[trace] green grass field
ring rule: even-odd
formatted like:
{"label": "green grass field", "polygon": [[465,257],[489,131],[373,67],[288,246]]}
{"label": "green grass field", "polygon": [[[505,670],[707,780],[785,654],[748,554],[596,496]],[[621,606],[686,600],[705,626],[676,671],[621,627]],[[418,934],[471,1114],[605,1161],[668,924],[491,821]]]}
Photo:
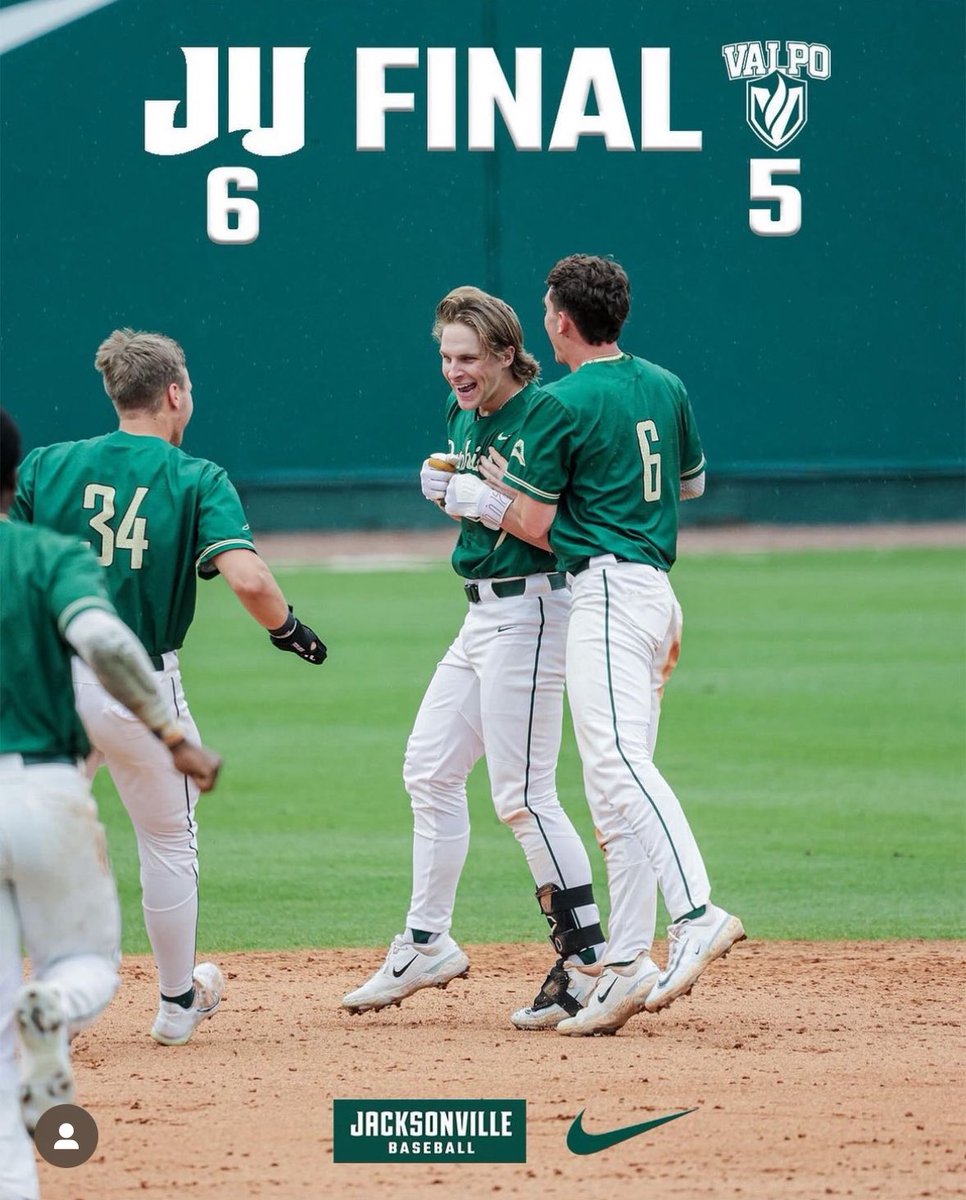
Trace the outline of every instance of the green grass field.
{"label": "green grass field", "polygon": [[[675,568],[674,581],[686,619],[683,659],[667,693],[656,761],[679,794],[698,837],[718,900],[741,915],[751,936],[766,938],[939,938],[963,935],[966,827],[964,563],[954,550],[749,554],[688,559]],[[186,691],[205,740],[227,758],[219,788],[199,804],[203,902],[198,944],[205,950],[385,944],[403,925],[410,885],[410,813],[401,781],[402,751],[423,690],[463,615],[462,589],[447,566],[419,571],[359,574],[312,568],[278,573],[289,599],[330,645],[330,660],[320,669],[273,650],[221,581],[201,586],[198,614],[182,657]],[[454,934],[463,941],[540,940],[546,934],[521,852],[490,807],[483,765],[471,777],[472,843],[458,898]],[[133,834],[104,771],[96,784],[122,894],[127,952],[145,952]],[[572,734],[567,727],[558,773],[561,798],[592,847],[593,841]],[[598,895],[607,906],[602,858],[593,847]]]}

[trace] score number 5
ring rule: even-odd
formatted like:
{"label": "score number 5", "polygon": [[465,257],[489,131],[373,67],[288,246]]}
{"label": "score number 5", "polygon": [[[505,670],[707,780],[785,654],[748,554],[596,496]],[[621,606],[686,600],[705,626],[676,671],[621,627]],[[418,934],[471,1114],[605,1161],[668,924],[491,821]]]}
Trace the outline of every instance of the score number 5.
{"label": "score number 5", "polygon": [[[794,185],[773,183],[774,175],[800,175],[800,159],[750,159],[750,200],[771,202],[768,207],[749,207],[749,226],[754,233],[763,237],[786,237],[796,235],[801,228],[802,210],[802,195]],[[777,204],[777,213],[773,212],[772,204]]]}

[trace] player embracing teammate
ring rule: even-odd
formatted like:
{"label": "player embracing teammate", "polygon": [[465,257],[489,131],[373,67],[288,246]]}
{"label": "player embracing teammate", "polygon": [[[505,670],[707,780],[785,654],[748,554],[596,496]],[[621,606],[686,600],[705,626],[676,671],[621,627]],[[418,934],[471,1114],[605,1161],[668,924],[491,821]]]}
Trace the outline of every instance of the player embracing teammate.
{"label": "player embracing teammate", "polygon": [[[680,380],[664,369],[620,350],[618,338],[631,306],[627,274],[616,261],[576,254],[558,262],[548,275],[544,325],[557,360],[571,370],[530,406],[508,458],[493,450],[479,468],[494,490],[508,489],[523,537],[545,537],[572,580],[573,600],[567,646],[567,686],[588,801],[605,852],[612,909],[604,970],[582,1010],[556,1026],[560,1034],[577,1035],[614,1033],[640,1010],[656,1012],[690,990],[703,970],[745,936],[740,920],[710,902],[710,883],[697,843],[678,799],[651,759],[656,716],[653,689],[641,687],[641,680],[655,680],[680,613],[667,575],[676,559],[679,501],[703,494],[705,461],[687,392]],[[649,956],[654,932],[653,868],[670,916],[668,965],[662,972]]]}

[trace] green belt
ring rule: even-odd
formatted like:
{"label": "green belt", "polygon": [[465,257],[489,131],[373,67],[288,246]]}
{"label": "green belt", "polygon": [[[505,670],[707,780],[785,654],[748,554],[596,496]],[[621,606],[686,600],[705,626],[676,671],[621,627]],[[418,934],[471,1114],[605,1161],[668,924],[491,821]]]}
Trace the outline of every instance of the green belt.
{"label": "green belt", "polygon": [[[524,595],[527,587],[527,580],[535,576],[529,576],[521,578],[503,581],[494,581],[491,585],[494,596],[498,598],[506,598]],[[542,577],[549,581],[551,591],[560,590],[566,588],[567,584],[566,574],[562,572],[554,572]],[[468,600],[472,603],[478,603],[481,599],[478,583],[473,582],[465,583],[464,587]]]}
{"label": "green belt", "polygon": [[76,765],[76,758],[66,755],[50,752],[46,753],[25,754],[21,755],[22,761],[24,766],[48,765]]}

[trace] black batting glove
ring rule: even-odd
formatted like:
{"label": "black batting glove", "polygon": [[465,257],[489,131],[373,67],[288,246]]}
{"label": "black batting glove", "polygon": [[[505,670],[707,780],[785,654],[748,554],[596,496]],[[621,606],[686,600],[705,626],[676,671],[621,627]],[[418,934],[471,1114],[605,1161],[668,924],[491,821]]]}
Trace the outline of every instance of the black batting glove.
{"label": "black batting glove", "polygon": [[321,665],[327,657],[327,648],[312,629],[302,623],[294,614],[290,604],[288,620],[276,629],[268,631],[272,643],[280,650],[294,652],[306,661],[315,665]]}

